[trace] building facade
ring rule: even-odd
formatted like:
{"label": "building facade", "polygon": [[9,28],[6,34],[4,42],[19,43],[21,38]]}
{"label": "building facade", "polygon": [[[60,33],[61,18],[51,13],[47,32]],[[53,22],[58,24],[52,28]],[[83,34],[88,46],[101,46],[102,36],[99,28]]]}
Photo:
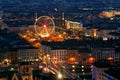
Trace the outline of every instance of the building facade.
{"label": "building facade", "polygon": [[39,54],[39,49],[35,48],[30,49],[30,48],[26,49],[19,49],[18,52],[18,59],[21,61],[39,61],[40,53]]}
{"label": "building facade", "polygon": [[92,71],[92,80],[103,80],[102,77],[102,73],[106,70],[108,70],[110,65],[106,63],[102,62],[101,64],[101,62],[99,63],[97,62],[93,64]]}

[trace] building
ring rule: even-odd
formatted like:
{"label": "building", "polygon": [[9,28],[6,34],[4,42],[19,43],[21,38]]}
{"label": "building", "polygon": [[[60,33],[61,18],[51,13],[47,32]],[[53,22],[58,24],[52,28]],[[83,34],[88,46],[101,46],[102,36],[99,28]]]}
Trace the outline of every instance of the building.
{"label": "building", "polygon": [[89,47],[91,51],[92,55],[95,59],[96,61],[99,60],[103,60],[116,61],[120,61],[120,50],[119,45],[120,47],[119,43],[119,39],[114,39],[116,40],[109,40],[105,41],[101,40],[97,40],[93,42],[93,41],[90,42]]}
{"label": "building", "polygon": [[40,57],[39,49],[36,48],[31,46],[31,47],[24,48],[24,47],[20,49],[18,49],[18,53],[17,51],[19,61],[29,61],[27,62],[32,61],[39,61],[39,55]]}
{"label": "building", "polygon": [[82,30],[83,27],[82,24],[78,22],[68,21],[70,20],[66,21],[68,20],[65,21],[66,27],[66,29],[70,29],[83,31]]}
{"label": "building", "polygon": [[43,51],[45,55],[50,55],[50,57],[53,63],[61,63],[66,61],[67,57],[67,49],[64,47],[59,46],[60,43],[61,45],[61,42],[43,42],[41,48]]}
{"label": "building", "polygon": [[93,56],[96,60],[96,61],[99,60],[108,60],[115,61],[119,61],[119,40],[108,40],[106,41],[98,40],[90,43],[90,47],[89,47],[91,50],[91,52]]}
{"label": "building", "polygon": [[63,63],[61,62],[65,63],[74,64],[79,64],[77,63],[81,64],[85,64],[87,65],[91,59],[92,58],[92,54],[91,54],[89,49],[85,47],[85,43],[84,45],[83,42],[75,40],[69,40],[67,41],[68,40],[61,42],[42,42],[41,46],[41,50],[42,49],[44,54],[46,55],[49,54],[52,61],[52,62],[57,63]]}
{"label": "building", "polygon": [[109,69],[110,65],[108,62],[103,62],[105,61],[101,62],[97,62],[93,64],[92,71],[92,80],[104,80],[102,78],[102,74],[104,71]]}
{"label": "building", "polygon": [[32,77],[32,68],[30,63],[28,62],[21,62],[20,64],[19,62],[19,66],[9,66],[0,68],[0,80],[33,80]]}
{"label": "building", "polygon": [[79,64],[86,65],[92,65],[92,64],[95,60],[91,52],[88,48],[79,48]]}
{"label": "building", "polygon": [[105,47],[107,48],[100,47],[96,48],[98,47],[95,48],[92,48],[92,53],[96,60],[103,60],[101,59],[105,60],[106,58],[106,60],[111,57],[111,58],[115,59],[115,56],[118,56],[116,55],[115,54],[115,49],[113,48],[109,48]]}
{"label": "building", "polygon": [[70,64],[78,64],[80,62],[79,49],[77,48],[68,47],[67,50],[67,62]]}
{"label": "building", "polygon": [[104,60],[100,60],[102,61],[98,61],[93,64],[92,71],[92,80],[119,80],[120,78],[120,73],[119,75],[120,70],[120,66],[119,62],[117,63],[112,62],[112,63],[108,61]]}
{"label": "building", "polygon": [[2,19],[3,15],[3,11],[0,11],[0,19]]}
{"label": "building", "polygon": [[17,49],[12,49],[6,52],[3,53],[6,55],[4,55],[2,60],[7,59],[11,61],[12,62],[17,62],[18,58],[17,51]]}
{"label": "building", "polygon": [[120,45],[118,48],[118,45],[115,49],[115,53],[116,57],[115,55],[115,60],[119,62],[120,60]]}
{"label": "building", "polygon": [[4,67],[0,68],[0,80],[22,80],[21,74],[20,76],[18,73],[18,67],[14,66],[10,66],[8,67]]}
{"label": "building", "polygon": [[66,48],[58,47],[51,47],[51,51],[50,56],[53,63],[65,63],[67,59],[67,49]]}
{"label": "building", "polygon": [[103,72],[102,75],[102,80],[120,80],[120,76],[119,71],[120,73],[120,67],[112,67],[114,68],[110,68],[110,69]]}
{"label": "building", "polygon": [[[98,38],[102,38],[105,39],[105,38],[109,39],[113,38],[111,39],[119,39],[119,35],[112,34],[116,32],[117,32],[117,27],[116,29],[112,28],[105,28],[107,27],[99,28],[100,27],[94,28],[88,28],[84,27],[83,30],[85,32],[85,36],[89,36]],[[107,24],[106,23],[106,25],[107,25]],[[111,25],[112,25],[112,24],[111,23]]]}

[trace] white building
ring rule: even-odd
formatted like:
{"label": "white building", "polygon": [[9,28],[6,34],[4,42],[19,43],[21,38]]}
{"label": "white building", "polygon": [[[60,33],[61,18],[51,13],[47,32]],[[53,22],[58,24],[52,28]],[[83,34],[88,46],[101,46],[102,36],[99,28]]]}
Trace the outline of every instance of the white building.
{"label": "white building", "polygon": [[42,43],[41,49],[43,50],[44,54],[48,55],[46,54],[50,55],[51,61],[54,63],[64,63],[68,61],[70,60],[68,59],[76,59],[72,61],[75,62],[80,60],[78,60],[79,58],[78,59],[79,56],[78,52],[79,54],[79,50],[75,49],[71,49],[69,46],[65,47],[63,46],[66,46],[61,44],[63,43],[58,43],[50,42],[52,43],[47,42],[43,44]]}
{"label": "white building", "polygon": [[65,48],[53,47],[49,45],[48,46],[46,45],[42,45],[41,47],[45,55],[46,53],[46,55],[49,54],[51,59],[53,63],[61,63],[66,61],[67,57],[67,49]]}
{"label": "white building", "polygon": [[83,27],[82,24],[78,22],[68,21],[66,19],[65,23],[66,25],[66,29],[70,29],[83,31],[82,30]]}
{"label": "white building", "polygon": [[38,61],[39,59],[40,54],[39,49],[35,48],[29,48],[25,49],[19,49],[18,52],[18,59],[21,61]]}
{"label": "white building", "polygon": [[52,59],[52,62],[55,63],[62,63],[66,62],[67,58],[67,49],[63,48],[52,48],[51,51],[53,53],[50,54]]}

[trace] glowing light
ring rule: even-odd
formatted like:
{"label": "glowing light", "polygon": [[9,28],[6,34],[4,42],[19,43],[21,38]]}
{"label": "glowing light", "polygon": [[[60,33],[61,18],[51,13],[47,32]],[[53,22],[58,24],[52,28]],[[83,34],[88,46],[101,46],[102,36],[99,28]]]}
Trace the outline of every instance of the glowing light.
{"label": "glowing light", "polygon": [[84,72],[84,69],[82,69],[82,72]]}
{"label": "glowing light", "polygon": [[60,34],[59,37],[62,37]]}
{"label": "glowing light", "polygon": [[112,57],[108,57],[107,60],[112,61],[114,59]]}
{"label": "glowing light", "polygon": [[40,65],[39,68],[42,69],[44,67]]}
{"label": "glowing light", "polygon": [[14,68],[11,68],[10,71],[14,71]]}
{"label": "glowing light", "polygon": [[106,37],[102,39],[105,41],[109,39]]}
{"label": "glowing light", "polygon": [[47,57],[50,57],[49,53],[48,55],[47,53]]}
{"label": "glowing light", "polygon": [[51,36],[48,34],[40,34],[42,38],[47,37]]}
{"label": "glowing light", "polygon": [[59,59],[57,57],[53,57],[52,59],[53,61],[51,62],[55,63],[59,63],[58,62]]}
{"label": "glowing light", "polygon": [[49,73],[51,71],[46,67],[43,69],[45,73]]}
{"label": "glowing light", "polygon": [[8,62],[10,60],[6,59],[4,61]]}
{"label": "glowing light", "polygon": [[84,75],[85,75],[85,72],[81,73]]}
{"label": "glowing light", "polygon": [[36,59],[36,61],[39,61],[39,59]]}
{"label": "glowing light", "polygon": [[75,65],[72,65],[72,68],[75,68]]}
{"label": "glowing light", "polygon": [[91,64],[90,68],[94,67],[92,66]]}
{"label": "glowing light", "polygon": [[75,72],[75,69],[73,69],[72,72]]}
{"label": "glowing light", "polygon": [[59,42],[64,40],[65,39],[61,36],[63,35],[58,34],[60,35],[54,35],[50,36],[50,40],[54,41],[58,41]]}
{"label": "glowing light", "polygon": [[93,36],[96,37],[97,37],[97,29],[95,27],[93,30]]}
{"label": "glowing light", "polygon": [[5,59],[1,62],[8,65],[9,65],[11,61],[12,60],[6,59]]}
{"label": "glowing light", "polygon": [[42,26],[45,28],[46,28],[46,25]]}
{"label": "glowing light", "polygon": [[91,57],[89,59],[88,57],[88,62],[91,63],[93,63],[95,60],[95,58]]}
{"label": "glowing light", "polygon": [[72,57],[68,59],[68,62],[71,63],[71,64],[76,62],[76,58]]}
{"label": "glowing light", "polygon": [[59,10],[56,8],[53,9],[57,12]]}
{"label": "glowing light", "polygon": [[58,73],[58,79],[62,79],[62,74],[60,73]]}
{"label": "glowing light", "polygon": [[81,67],[84,68],[83,64]]}

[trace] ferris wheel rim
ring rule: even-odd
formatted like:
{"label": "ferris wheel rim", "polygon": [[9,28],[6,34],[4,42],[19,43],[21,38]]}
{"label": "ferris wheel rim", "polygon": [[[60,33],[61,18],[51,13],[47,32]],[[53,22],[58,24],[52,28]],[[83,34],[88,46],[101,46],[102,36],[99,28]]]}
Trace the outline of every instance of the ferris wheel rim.
{"label": "ferris wheel rim", "polygon": [[41,36],[43,35],[40,35],[36,28],[36,25],[37,21],[44,17],[50,19],[52,23],[53,27],[53,28],[49,34],[50,35],[54,32],[55,28],[55,24],[52,18],[48,16],[42,16],[38,17],[35,21],[34,25],[35,33],[36,31],[37,35]]}

